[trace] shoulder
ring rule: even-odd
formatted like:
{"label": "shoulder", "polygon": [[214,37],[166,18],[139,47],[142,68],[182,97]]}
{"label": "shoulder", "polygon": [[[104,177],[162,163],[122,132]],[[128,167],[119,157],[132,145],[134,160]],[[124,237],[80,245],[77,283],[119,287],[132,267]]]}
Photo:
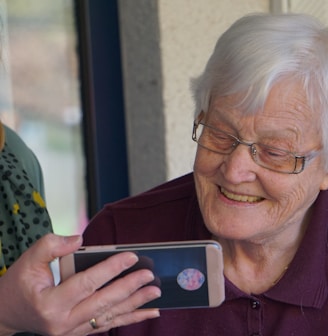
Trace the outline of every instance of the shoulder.
{"label": "shoulder", "polygon": [[5,132],[5,142],[6,144],[17,158],[19,158],[21,162],[24,166],[29,166],[30,163],[33,162],[37,161],[35,155],[18,134],[13,130],[7,126],[3,125]]}
{"label": "shoulder", "polygon": [[141,194],[108,204],[92,219],[84,234],[85,241],[88,245],[95,244],[104,244],[127,243],[151,241],[158,241],[183,240],[186,231],[186,227],[191,223],[188,219],[192,211],[198,211],[198,206],[195,189],[193,174],[191,173],[160,185]]}
{"label": "shoulder", "polygon": [[186,200],[195,195],[195,188],[193,175],[194,174],[190,173],[167,182],[160,185],[138,195],[134,196],[106,205],[105,208],[119,209],[132,208],[143,208],[161,206],[164,204],[174,203],[179,200]]}
{"label": "shoulder", "polygon": [[31,150],[17,133],[6,125],[3,125],[5,132],[5,143],[8,148],[10,152],[14,154],[20,163],[22,168],[24,169],[31,180],[33,185],[40,193],[44,198],[44,193],[43,176],[41,167],[39,162],[36,156],[32,150]]}

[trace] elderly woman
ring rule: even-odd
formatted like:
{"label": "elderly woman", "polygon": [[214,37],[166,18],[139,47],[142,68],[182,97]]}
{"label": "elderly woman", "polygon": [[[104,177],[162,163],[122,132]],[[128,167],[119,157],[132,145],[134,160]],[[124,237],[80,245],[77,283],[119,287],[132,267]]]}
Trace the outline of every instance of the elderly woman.
{"label": "elderly woman", "polygon": [[[193,84],[196,101],[196,117],[193,130],[193,140],[198,144],[193,173],[165,184],[138,196],[108,205],[93,220],[84,235],[86,244],[131,243],[157,241],[216,239],[223,247],[226,300],[218,308],[161,311],[161,318],[113,330],[110,335],[123,336],[210,335],[326,335],[328,328],[327,236],[328,232],[328,160],[328,30],[313,18],[303,15],[272,15],[260,14],[247,16],[234,23],[219,39],[203,73]],[[113,316],[114,323],[120,316]]]}

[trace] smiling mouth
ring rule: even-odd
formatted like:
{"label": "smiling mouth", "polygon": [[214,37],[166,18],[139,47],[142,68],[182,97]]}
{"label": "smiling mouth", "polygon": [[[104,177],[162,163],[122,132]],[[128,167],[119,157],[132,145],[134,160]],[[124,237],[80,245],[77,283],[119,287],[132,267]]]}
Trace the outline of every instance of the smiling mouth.
{"label": "smiling mouth", "polygon": [[221,188],[221,193],[228,199],[240,202],[256,203],[262,201],[263,199],[262,197],[252,196],[242,195],[236,194],[229,192],[222,187]]}

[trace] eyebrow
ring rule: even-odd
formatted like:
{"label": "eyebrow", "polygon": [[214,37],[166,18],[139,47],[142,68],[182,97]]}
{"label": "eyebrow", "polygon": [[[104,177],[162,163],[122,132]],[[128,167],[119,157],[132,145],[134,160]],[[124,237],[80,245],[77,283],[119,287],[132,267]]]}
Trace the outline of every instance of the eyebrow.
{"label": "eyebrow", "polygon": [[[202,122],[211,126],[212,127],[220,129],[225,132],[237,136],[241,136],[240,131],[233,122],[230,118],[226,118],[227,116],[229,117],[229,109],[225,110],[219,108],[215,108],[211,113],[204,114],[210,118],[206,118]],[[278,138],[293,139],[293,141],[297,141],[300,137],[298,133],[294,126],[284,129],[273,129],[269,126],[265,128],[261,127],[260,131],[266,135],[264,138]],[[230,127],[231,131],[225,130]],[[256,117],[256,113],[252,116]],[[217,128],[216,124],[220,124]],[[260,138],[263,136],[259,136]]]}

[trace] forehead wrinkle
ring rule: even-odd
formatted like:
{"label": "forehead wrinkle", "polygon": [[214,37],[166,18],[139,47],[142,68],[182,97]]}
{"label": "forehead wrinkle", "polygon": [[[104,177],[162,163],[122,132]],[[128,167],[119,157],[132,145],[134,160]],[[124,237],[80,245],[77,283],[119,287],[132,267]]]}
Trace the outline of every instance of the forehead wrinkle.
{"label": "forehead wrinkle", "polygon": [[[243,115],[241,111],[235,108],[231,109],[228,114],[227,110],[220,107],[212,110],[209,118],[207,118],[206,123],[208,123],[214,127],[217,127],[229,133],[238,137],[242,140],[248,142],[256,142],[261,143],[261,140],[269,139],[276,140],[284,140],[291,144],[296,141],[298,142],[303,136],[299,128],[293,123],[287,128],[272,128],[272,120],[277,120],[277,126],[281,125],[281,116],[269,114],[264,111],[261,111],[254,115]],[[288,117],[284,119],[296,120],[292,116]]]}
{"label": "forehead wrinkle", "polygon": [[288,134],[295,135],[298,142],[301,138],[305,139],[306,135],[312,130],[316,135],[320,130],[320,125],[316,117],[307,102],[303,93],[298,91],[289,96],[290,88],[283,92],[280,100],[279,98],[278,107],[276,103],[270,104],[270,100],[265,106],[263,112],[258,115],[260,117],[261,115],[267,119],[276,120],[278,125],[283,121],[285,121],[282,132]]}
{"label": "forehead wrinkle", "polygon": [[291,82],[284,82],[273,87],[263,107],[251,114],[242,110],[241,106],[237,106],[236,99],[238,103],[238,95],[222,96],[212,100],[210,108],[206,119],[214,126],[223,127],[225,131],[232,133],[244,140],[259,141],[265,138],[272,138],[285,140],[291,143],[296,141],[295,145],[301,146],[309,140],[307,136],[310,132],[319,140],[318,131],[320,135],[320,118],[314,114],[307,101],[304,91],[299,83]]}

